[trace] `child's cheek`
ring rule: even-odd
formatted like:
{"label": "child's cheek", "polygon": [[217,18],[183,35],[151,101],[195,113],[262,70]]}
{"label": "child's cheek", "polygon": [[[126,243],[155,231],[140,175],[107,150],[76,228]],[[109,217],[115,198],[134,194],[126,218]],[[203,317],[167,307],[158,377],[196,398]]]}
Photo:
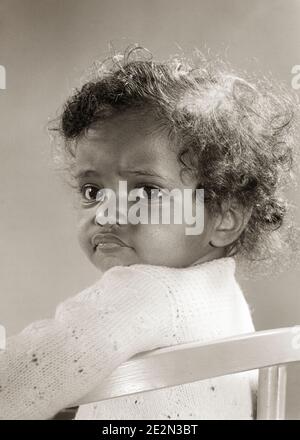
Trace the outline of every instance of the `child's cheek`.
{"label": "child's cheek", "polygon": [[82,214],[78,214],[77,221],[77,236],[80,246],[85,253],[89,256],[90,255],[92,250],[91,248],[88,231],[89,219],[89,217],[85,214],[80,213]]}
{"label": "child's cheek", "polygon": [[158,264],[167,262],[167,260],[174,251],[178,244],[182,242],[182,225],[147,224],[149,225],[136,225],[135,238],[136,250],[143,260],[151,264]]}

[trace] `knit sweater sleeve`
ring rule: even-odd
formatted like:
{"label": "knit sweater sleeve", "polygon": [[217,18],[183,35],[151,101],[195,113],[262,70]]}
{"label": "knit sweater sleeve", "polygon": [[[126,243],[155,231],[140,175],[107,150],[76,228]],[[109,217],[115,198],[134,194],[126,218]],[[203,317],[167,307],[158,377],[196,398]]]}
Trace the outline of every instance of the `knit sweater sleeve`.
{"label": "knit sweater sleeve", "polygon": [[47,419],[53,417],[58,411],[73,404],[99,384],[121,364],[137,353],[165,346],[172,345],[173,301],[167,289],[152,277],[136,268],[116,266],[108,270],[97,283],[57,306],[54,318],[35,322],[29,325],[19,334],[8,338],[5,350],[0,351],[0,419]]}

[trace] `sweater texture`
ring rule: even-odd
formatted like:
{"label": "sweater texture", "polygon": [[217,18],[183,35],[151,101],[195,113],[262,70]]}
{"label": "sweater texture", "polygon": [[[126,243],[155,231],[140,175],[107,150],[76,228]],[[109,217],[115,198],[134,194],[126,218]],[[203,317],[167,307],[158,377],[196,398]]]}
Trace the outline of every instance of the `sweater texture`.
{"label": "sweater texture", "polygon": [[[83,291],[58,305],[54,318],[34,322],[17,335],[8,338],[5,350],[0,351],[0,419],[50,419],[63,408],[70,407],[104,381],[117,367],[138,353],[177,344],[199,341],[204,342],[254,331],[250,310],[240,287],[235,278],[235,260],[231,257],[226,257],[183,268],[137,264],[130,266],[116,266],[106,271],[97,282]],[[257,370],[187,384],[120,397],[80,406],[74,419],[116,420],[198,419],[255,419]]]}

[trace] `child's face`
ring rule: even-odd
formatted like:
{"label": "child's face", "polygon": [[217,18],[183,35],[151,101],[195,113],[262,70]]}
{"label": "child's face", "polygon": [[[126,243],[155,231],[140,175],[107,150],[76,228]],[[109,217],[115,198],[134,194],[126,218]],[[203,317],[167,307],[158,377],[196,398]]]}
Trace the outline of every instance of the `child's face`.
{"label": "child's face", "polygon": [[[127,181],[127,191],[137,188],[150,187],[167,189],[170,191],[175,188],[182,190],[186,188],[196,189],[196,179],[183,174],[184,184],[180,176],[181,167],[177,159],[177,153],[171,150],[166,134],[153,130],[153,122],[149,116],[138,117],[132,113],[128,112],[106,121],[93,130],[89,130],[87,135],[78,141],[75,174],[81,176],[83,172],[90,171],[89,175],[77,177],[78,187],[90,184],[90,194],[97,194],[97,189],[110,188],[118,195],[119,180]],[[89,202],[81,196],[79,215],[78,232],[80,245],[90,260],[99,270],[104,271],[116,265],[127,266],[134,264],[146,264],[161,265],[173,267],[187,267],[198,261],[207,261],[216,257],[216,251],[221,256],[220,249],[211,248],[209,244],[214,225],[205,208],[204,215],[204,231],[198,235],[186,235],[186,223],[178,224],[127,224],[101,225],[96,220],[96,213],[99,203],[95,201]],[[128,246],[106,249],[93,246],[93,236],[107,232],[114,234]],[[156,176],[145,175],[145,170],[149,172],[155,172]]]}

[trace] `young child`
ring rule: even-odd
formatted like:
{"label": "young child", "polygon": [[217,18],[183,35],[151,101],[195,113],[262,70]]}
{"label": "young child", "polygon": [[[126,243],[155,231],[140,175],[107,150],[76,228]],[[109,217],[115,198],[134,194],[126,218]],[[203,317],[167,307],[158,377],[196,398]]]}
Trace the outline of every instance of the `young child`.
{"label": "young child", "polygon": [[[81,247],[89,259],[103,274],[96,283],[58,306],[54,318],[33,323],[16,336],[8,338],[6,350],[0,351],[0,419],[48,419],[64,408],[71,406],[101,383],[121,364],[139,352],[194,341],[208,341],[254,331],[250,310],[235,277],[236,259],[243,258],[250,263],[263,257],[273,262],[288,236],[283,231],[291,230],[289,222],[284,228],[288,205],[280,193],[291,174],[293,154],[293,100],[281,91],[277,96],[259,83],[254,85],[220,66],[202,61],[199,66],[183,58],[159,63],[139,57],[139,48],[132,48],[122,56],[113,57],[98,68],[96,75],[67,101],[60,119],[59,131],[64,141],[60,156],[78,193],[78,234]],[[255,393],[257,385],[257,370],[113,399],[80,406],[75,419],[255,419]],[[119,199],[118,187],[121,180],[126,181],[128,190],[138,190],[142,200],[164,203],[161,196],[165,190],[204,189],[204,229],[200,235],[187,235],[185,222],[134,224],[121,222],[119,210],[110,224],[105,223],[101,205],[107,198],[106,189],[112,189]]]}

